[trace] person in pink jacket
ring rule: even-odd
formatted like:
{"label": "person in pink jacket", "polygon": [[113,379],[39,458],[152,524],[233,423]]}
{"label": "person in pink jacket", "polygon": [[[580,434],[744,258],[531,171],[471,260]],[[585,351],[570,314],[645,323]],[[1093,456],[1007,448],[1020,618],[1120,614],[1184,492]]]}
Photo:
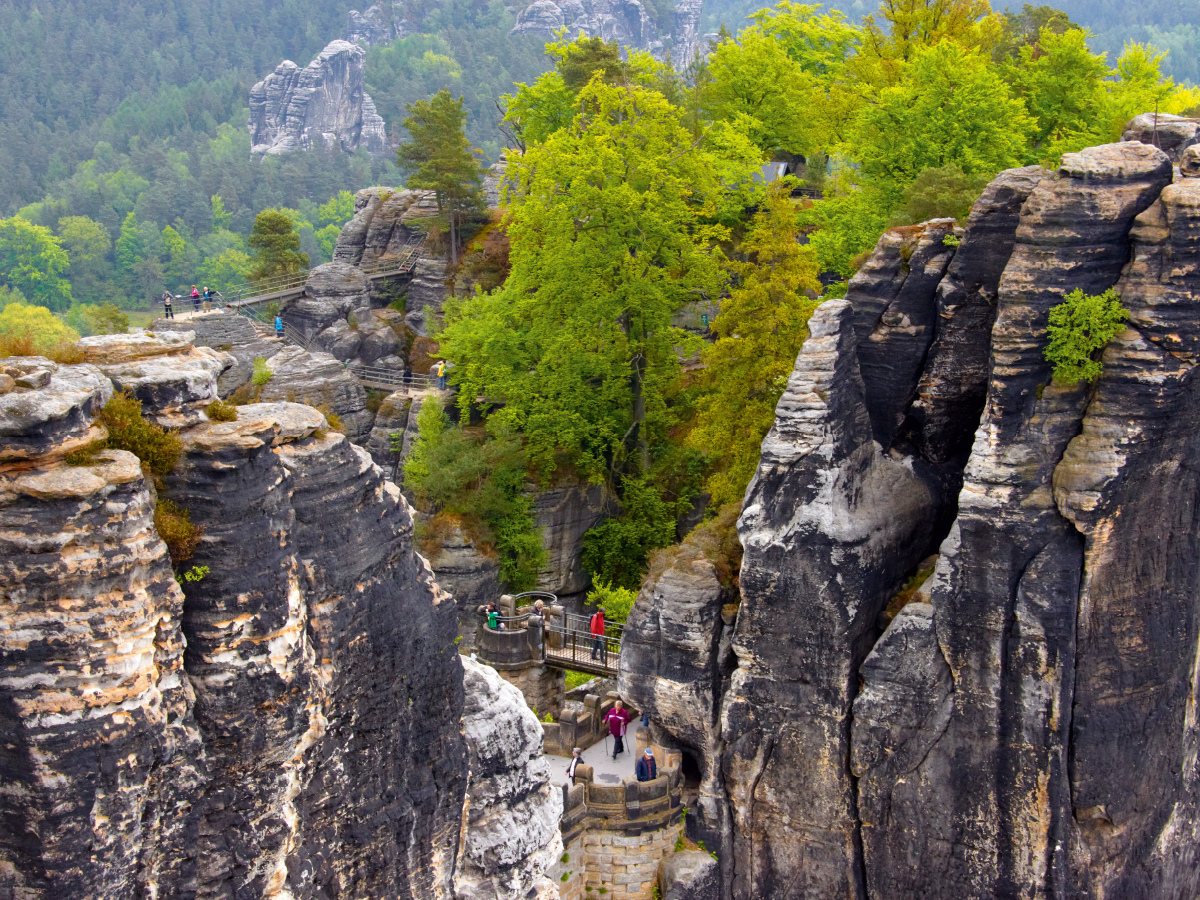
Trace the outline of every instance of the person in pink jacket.
{"label": "person in pink jacket", "polygon": [[606,715],[605,720],[609,724],[610,733],[615,740],[613,759],[624,750],[623,740],[625,736],[628,722],[632,719],[630,713],[624,709],[622,701],[617,700],[611,711]]}

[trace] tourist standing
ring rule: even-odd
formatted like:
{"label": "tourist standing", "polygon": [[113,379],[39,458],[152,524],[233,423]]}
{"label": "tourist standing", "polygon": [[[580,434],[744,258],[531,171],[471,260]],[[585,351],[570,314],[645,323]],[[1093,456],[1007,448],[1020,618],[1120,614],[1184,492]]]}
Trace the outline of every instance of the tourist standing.
{"label": "tourist standing", "polygon": [[625,736],[628,723],[631,719],[630,713],[624,709],[622,701],[617,700],[613,709],[606,715],[605,720],[609,725],[610,733],[615,739],[613,759],[620,753],[624,752],[624,746],[623,741]]}
{"label": "tourist standing", "polygon": [[206,285],[203,290],[203,307],[204,311],[211,311],[211,303],[214,295]]}
{"label": "tourist standing", "polygon": [[282,339],[284,338],[284,325],[280,315],[275,315],[275,329],[277,338]]}
{"label": "tourist standing", "polygon": [[191,297],[195,311],[198,312],[200,308],[200,304],[201,296],[196,285],[191,285]]}
{"label": "tourist standing", "polygon": [[637,781],[642,782],[653,781],[657,776],[657,771],[656,760],[651,749],[647,748],[644,753],[643,757],[637,762],[635,769]]}
{"label": "tourist standing", "polygon": [[162,300],[164,307],[164,317],[167,319],[173,319],[172,296],[169,291],[165,291],[163,295]]}
{"label": "tourist standing", "polygon": [[607,666],[607,647],[604,639],[605,631],[604,607],[598,607],[597,611],[591,618],[589,627],[592,635],[592,645],[591,660],[602,659],[602,665]]}
{"label": "tourist standing", "polygon": [[574,784],[576,779],[576,772],[577,768],[583,761],[581,755],[581,749],[577,747],[572,749],[572,758],[567,768],[567,774],[571,783]]}

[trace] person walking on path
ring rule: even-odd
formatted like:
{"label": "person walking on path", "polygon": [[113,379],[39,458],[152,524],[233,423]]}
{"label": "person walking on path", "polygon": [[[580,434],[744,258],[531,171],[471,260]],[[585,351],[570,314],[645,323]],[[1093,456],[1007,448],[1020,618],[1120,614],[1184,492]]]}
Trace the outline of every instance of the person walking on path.
{"label": "person walking on path", "polygon": [[280,315],[275,315],[275,330],[277,338],[282,340],[284,337],[284,325]]}
{"label": "person walking on path", "polygon": [[567,776],[572,784],[576,783],[576,772],[577,768],[583,761],[581,755],[581,749],[577,747],[572,750],[572,758],[567,768]]}
{"label": "person walking on path", "polygon": [[657,776],[657,767],[655,758],[651,749],[647,747],[642,758],[638,760],[635,769],[636,777],[638,782],[645,782],[654,780]]}
{"label": "person walking on path", "polygon": [[203,290],[203,307],[204,311],[211,311],[211,304],[213,297],[212,292],[206,285]]}
{"label": "person walking on path", "polygon": [[163,295],[162,300],[164,307],[164,317],[168,319],[173,319],[172,297],[169,291],[165,291]]}
{"label": "person walking on path", "polygon": [[591,618],[589,627],[592,635],[592,645],[591,660],[602,659],[602,665],[607,666],[607,647],[604,639],[605,629],[604,607],[598,607],[596,612]]}
{"label": "person walking on path", "polygon": [[615,704],[613,709],[606,715],[605,720],[609,726],[610,733],[615,739],[613,759],[620,753],[624,752],[623,740],[625,736],[628,723],[632,718],[630,714],[623,706],[623,702],[618,700]]}

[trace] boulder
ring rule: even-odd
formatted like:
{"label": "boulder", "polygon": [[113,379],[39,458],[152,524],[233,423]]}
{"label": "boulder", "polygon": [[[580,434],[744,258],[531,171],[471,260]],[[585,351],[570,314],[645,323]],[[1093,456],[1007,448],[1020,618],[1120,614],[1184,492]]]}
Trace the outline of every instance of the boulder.
{"label": "boulder", "polygon": [[394,331],[389,327],[382,327],[364,337],[358,349],[358,356],[365,364],[374,365],[383,358],[394,356],[398,345],[398,340]]}
{"label": "boulder", "polygon": [[249,126],[253,154],[279,154],[316,147],[351,152],[361,149],[379,155],[388,151],[385,126],[365,88],[365,48],[336,39],[303,69],[290,60],[282,61],[274,72],[251,89],[249,99],[250,111]]}
{"label": "boulder", "polygon": [[0,396],[0,472],[27,466],[38,460],[59,458],[107,435],[106,429],[94,422],[97,415],[113,394],[112,382],[96,367],[91,365],[62,366],[40,357],[11,357],[0,361],[0,372],[13,382],[12,388]]}
{"label": "boulder", "polygon": [[546,900],[559,897],[557,889],[544,873],[564,853],[559,824],[563,809],[562,791],[551,783],[550,765],[542,754],[543,732],[540,722],[526,704],[521,692],[489,667],[469,659],[463,659],[465,704],[462,725],[468,749],[470,773],[462,843],[454,878],[455,900],[523,900],[531,896]]}
{"label": "boulder", "polygon": [[1187,148],[1200,142],[1200,120],[1166,113],[1147,112],[1136,116],[1126,124],[1122,137],[1122,141],[1136,141],[1154,146],[1166,153],[1173,163],[1179,164]]}
{"label": "boulder", "polygon": [[[218,377],[217,385],[220,396],[225,397],[250,380],[253,373],[254,358],[269,358],[285,345],[273,336],[263,336],[249,318],[225,308],[196,314],[187,320],[186,326],[194,335],[194,346],[208,347],[230,354],[235,362]],[[157,335],[174,327],[173,320],[157,319],[149,328]]]}
{"label": "boulder", "polygon": [[660,865],[659,884],[663,900],[721,900],[721,885],[717,862],[710,854],[700,851],[689,851],[685,850],[666,855]]}
{"label": "boulder", "polygon": [[366,396],[364,390],[339,361],[329,354],[309,352],[294,346],[287,346],[266,362],[272,377],[262,387],[257,399],[266,402],[283,400],[315,406],[326,406],[341,418],[347,437],[354,442],[361,442],[369,434],[372,416],[366,407]]}

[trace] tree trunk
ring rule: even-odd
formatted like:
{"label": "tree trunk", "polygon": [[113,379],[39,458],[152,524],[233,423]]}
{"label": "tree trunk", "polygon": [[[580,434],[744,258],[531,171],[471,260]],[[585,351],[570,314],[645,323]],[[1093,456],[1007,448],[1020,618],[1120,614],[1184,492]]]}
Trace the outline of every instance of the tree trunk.
{"label": "tree trunk", "polygon": [[449,207],[450,217],[450,243],[452,271],[457,270],[457,243],[455,207],[452,201]]}
{"label": "tree trunk", "polygon": [[644,371],[645,358],[639,351],[631,361],[631,384],[633,404],[633,416],[636,433],[636,444],[641,461],[642,473],[648,474],[650,467],[648,443],[645,431],[645,400],[643,391]]}

